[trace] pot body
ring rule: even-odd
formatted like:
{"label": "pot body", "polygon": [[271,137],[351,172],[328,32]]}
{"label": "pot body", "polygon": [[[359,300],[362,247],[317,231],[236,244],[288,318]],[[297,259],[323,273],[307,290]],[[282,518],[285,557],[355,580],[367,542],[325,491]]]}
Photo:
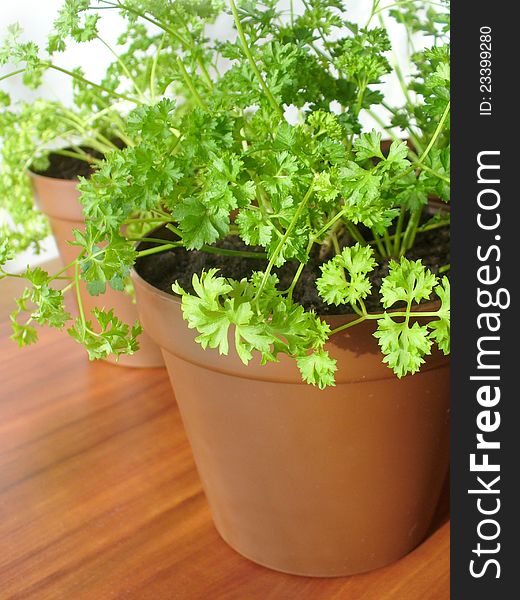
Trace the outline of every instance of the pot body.
{"label": "pot body", "polygon": [[221,357],[215,350],[202,350],[182,318],[179,299],[154,288],[134,273],[134,284],[142,324],[151,337],[160,344],[217,531],[237,552],[258,563],[288,573],[311,576],[342,576],[374,569],[395,561],[416,547],[426,536],[449,465],[449,362],[438,353],[429,358],[421,373],[398,380],[383,362],[371,325],[355,327],[335,336],[328,349],[338,361],[337,386],[322,391],[302,383],[294,361],[282,357],[281,362],[262,366],[253,360],[246,368],[236,356]]}
{"label": "pot body", "polygon": [[[31,172],[30,176],[32,181],[36,203],[39,208],[48,218],[64,265],[70,264],[78,256],[78,248],[67,243],[73,239],[73,229],[84,230],[84,220],[77,187],[77,181],[63,180],[43,176]],[[116,315],[124,322],[132,325],[138,317],[136,307],[129,295],[108,288],[105,294],[96,297],[89,294],[84,283],[80,282],[80,289],[81,300],[88,316],[94,308],[113,308]],[[133,355],[121,355],[118,360],[114,357],[106,358],[108,362],[122,366],[137,367],[154,367],[163,366],[164,362],[159,348],[144,331],[139,338],[140,350]],[[68,273],[70,277],[74,273]]]}

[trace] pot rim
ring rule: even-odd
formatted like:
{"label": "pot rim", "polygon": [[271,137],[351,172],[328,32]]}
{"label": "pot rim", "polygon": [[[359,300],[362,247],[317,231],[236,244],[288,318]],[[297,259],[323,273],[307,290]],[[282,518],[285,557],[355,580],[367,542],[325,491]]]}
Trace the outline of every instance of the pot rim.
{"label": "pot rim", "polygon": [[29,177],[36,180],[41,180],[47,182],[52,182],[58,185],[67,186],[72,186],[76,188],[79,182],[79,178],[73,179],[67,179],[52,177],[38,173],[29,168],[25,170]]}

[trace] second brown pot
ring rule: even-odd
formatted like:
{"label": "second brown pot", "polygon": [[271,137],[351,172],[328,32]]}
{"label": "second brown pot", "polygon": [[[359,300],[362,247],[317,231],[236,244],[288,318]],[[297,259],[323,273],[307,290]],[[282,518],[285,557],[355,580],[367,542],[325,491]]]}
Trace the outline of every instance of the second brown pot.
{"label": "second brown pot", "polygon": [[[133,276],[141,321],[148,334],[161,346],[174,391],[217,530],[234,549],[255,562],[288,573],[311,576],[342,576],[374,569],[399,559],[418,545],[427,534],[449,464],[449,362],[438,353],[428,358],[420,373],[399,380],[384,364],[370,322],[337,334],[327,347],[338,363],[337,386],[322,391],[303,383],[293,361],[283,356],[281,361],[263,366],[253,360],[246,368],[235,354],[223,358],[214,350],[203,350],[194,340],[197,334],[189,329],[181,316],[180,299],[156,289],[134,272]],[[330,318],[334,326],[346,318]]]}
{"label": "second brown pot", "polygon": [[[84,220],[76,180],[66,180],[48,177],[30,172],[36,203],[40,210],[48,217],[63,264],[67,265],[74,261],[78,254],[77,247],[71,246],[68,242],[74,239],[72,233],[74,229],[84,230]],[[129,295],[108,288],[106,292],[99,296],[93,296],[88,293],[85,284],[81,281],[80,288],[80,296],[86,312],[89,315],[94,308],[101,308],[114,309],[115,316],[131,326],[138,317],[136,306]],[[112,355],[106,359],[110,363],[131,367],[157,367],[164,366],[164,361],[160,349],[156,344],[144,331],[139,338],[139,351],[132,355],[121,355],[117,360]]]}

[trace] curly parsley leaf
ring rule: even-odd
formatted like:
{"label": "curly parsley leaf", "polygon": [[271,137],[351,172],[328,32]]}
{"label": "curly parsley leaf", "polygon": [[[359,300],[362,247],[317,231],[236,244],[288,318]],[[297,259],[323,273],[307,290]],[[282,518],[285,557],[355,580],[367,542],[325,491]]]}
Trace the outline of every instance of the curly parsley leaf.
{"label": "curly parsley leaf", "polygon": [[408,304],[430,298],[434,287],[437,282],[436,276],[423,266],[421,260],[411,261],[403,256],[398,264],[396,260],[391,260],[389,266],[389,274],[385,277],[381,286],[382,303],[385,308],[389,307],[400,301]]}
{"label": "curly parsley leaf", "polygon": [[441,351],[446,355],[450,353],[450,284],[447,278],[443,277],[442,282],[434,289],[441,302],[441,307],[438,312],[438,320],[429,321],[428,327],[432,330],[430,334],[430,339],[434,340]]}
{"label": "curly parsley leaf", "polygon": [[368,246],[361,246],[358,242],[355,246],[343,248],[342,252],[320,267],[323,275],[316,281],[317,288],[322,298],[329,304],[339,305],[348,303],[353,304],[367,296],[372,288],[367,275],[376,265],[373,250]]}
{"label": "curly parsley leaf", "polygon": [[108,311],[94,307],[92,312],[95,319],[95,324],[90,320],[83,320],[78,317],[73,326],[68,329],[69,335],[85,347],[91,360],[106,358],[110,355],[118,356],[122,354],[130,355],[139,350],[137,339],[143,329],[137,321],[131,327],[116,317],[112,309]]}
{"label": "curly parsley leaf", "polygon": [[381,350],[384,355],[384,361],[396,374],[400,378],[407,374],[412,374],[418,371],[424,362],[424,354],[430,354],[431,343],[427,326],[421,326],[416,322],[411,326],[405,321],[397,323],[387,312],[382,319],[377,320],[378,328],[373,335],[378,339]]}

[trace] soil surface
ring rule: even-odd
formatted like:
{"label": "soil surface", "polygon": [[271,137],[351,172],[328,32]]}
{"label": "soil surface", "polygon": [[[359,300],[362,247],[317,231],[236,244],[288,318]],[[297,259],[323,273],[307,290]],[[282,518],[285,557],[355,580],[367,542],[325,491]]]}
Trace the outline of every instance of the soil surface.
{"label": "soil surface", "polygon": [[[66,180],[75,180],[81,177],[87,178],[91,176],[95,169],[93,164],[81,159],[54,153],[50,153],[48,157],[50,164],[48,168],[44,171],[33,171],[39,174],[47,177]],[[80,146],[80,148],[94,159],[103,159],[104,155],[100,152],[86,146]],[[112,142],[119,148],[124,148],[125,144],[120,139],[113,139]],[[64,150],[70,151],[74,151],[74,148],[64,148]]]}
{"label": "soil surface", "polygon": [[[197,251],[188,251],[181,248],[139,258],[135,267],[138,274],[155,287],[173,295],[171,288],[172,283],[177,280],[186,291],[193,291],[191,281],[193,273],[199,274],[204,270],[218,267],[222,276],[239,280],[250,276],[253,271],[260,271],[266,269],[267,261],[263,259],[224,256]],[[316,279],[321,276],[320,265],[331,258],[331,254],[323,259],[319,257],[320,248],[316,245],[309,261],[304,268],[293,294],[293,299],[308,309],[314,309],[318,315],[344,314],[353,312],[350,305],[336,306],[326,304],[319,296],[316,287]],[[449,225],[417,234],[414,246],[406,255],[411,260],[421,259],[423,264],[437,275],[439,266],[450,263],[450,234]],[[382,279],[388,274],[388,260],[377,265],[370,277],[372,284],[372,293],[365,301],[368,310],[374,312],[382,309],[379,291]],[[280,268],[272,270],[280,279],[279,289],[287,289],[299,264],[294,262],[288,262]],[[239,237],[231,236],[216,243],[221,248],[264,252],[263,248],[245,247]],[[174,234],[162,228],[153,232],[153,237],[168,240],[177,240]],[[157,245],[149,242],[139,244],[140,251]],[[339,242],[341,247],[352,242],[346,234]],[[432,214],[424,214],[423,221],[430,219]]]}
{"label": "soil surface", "polygon": [[[44,171],[33,171],[41,175],[52,178],[67,180],[75,180],[80,177],[90,177],[94,171],[93,165],[85,161],[80,159],[53,153],[49,155],[50,164],[48,169]],[[99,159],[103,158],[103,154],[88,148],[82,148],[95,159]]]}

